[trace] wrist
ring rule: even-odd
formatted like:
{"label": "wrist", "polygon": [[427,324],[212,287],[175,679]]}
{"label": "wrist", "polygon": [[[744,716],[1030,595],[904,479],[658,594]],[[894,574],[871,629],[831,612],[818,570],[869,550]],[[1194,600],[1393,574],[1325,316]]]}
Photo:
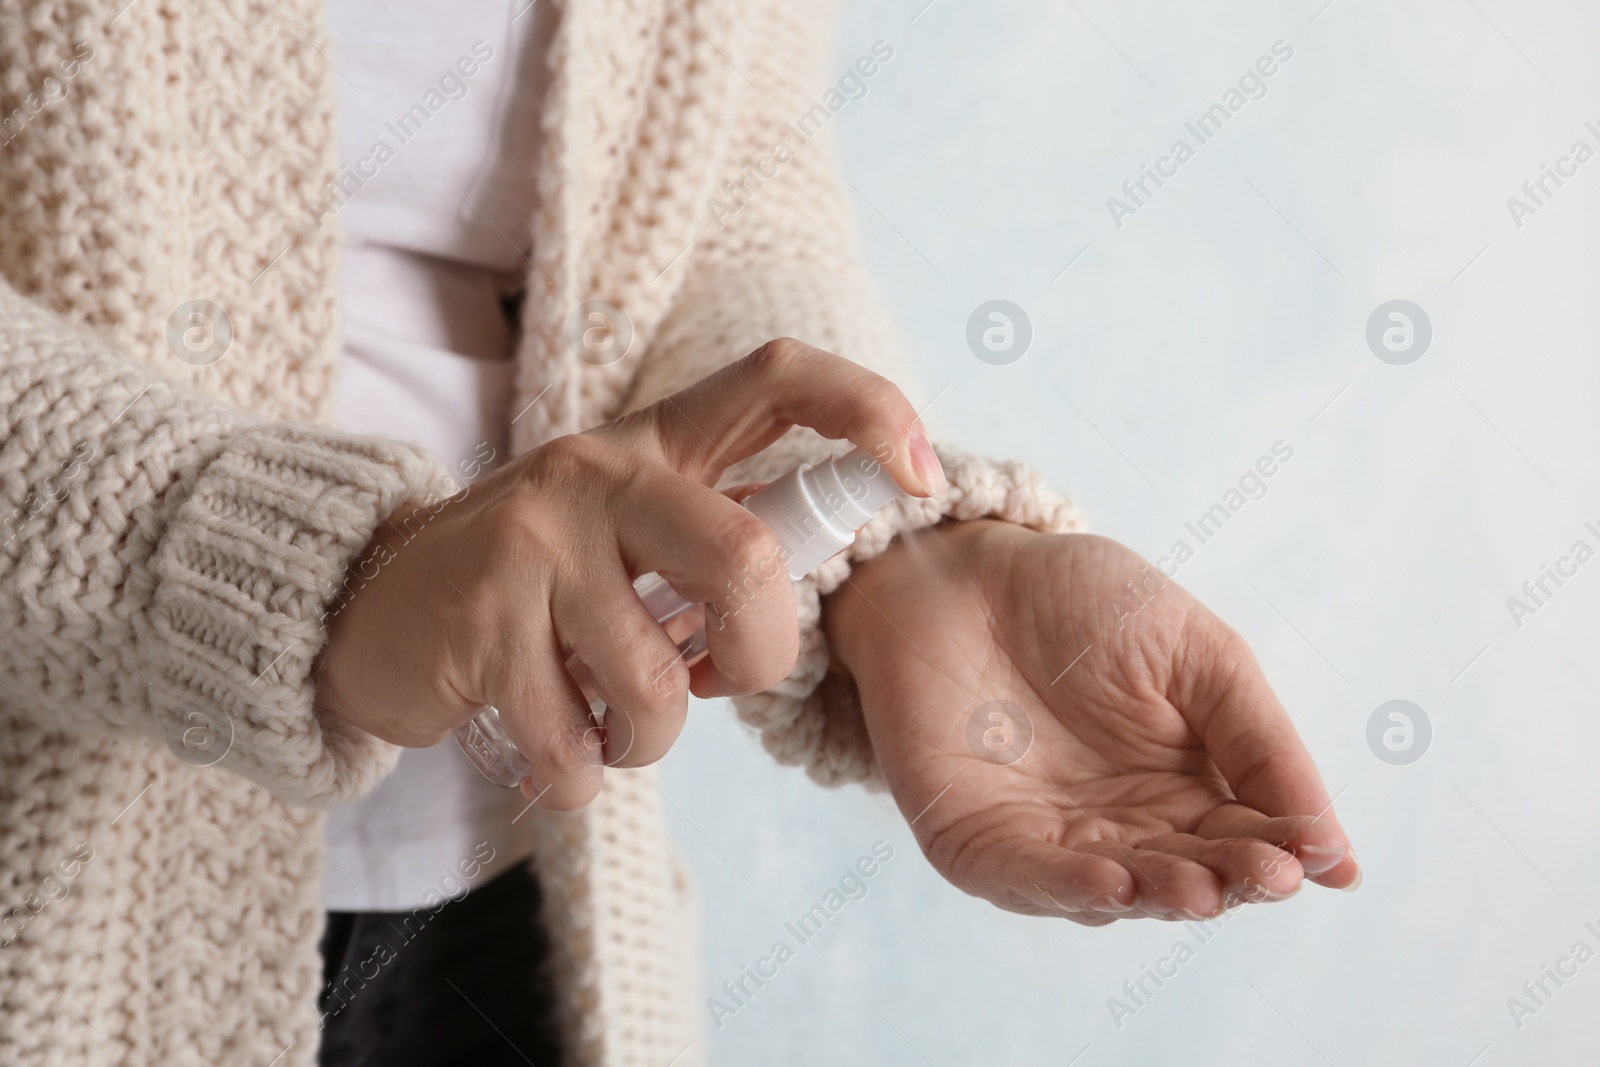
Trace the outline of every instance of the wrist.
{"label": "wrist", "polygon": [[938,525],[898,537],[882,554],[854,566],[849,580],[822,600],[822,627],[835,659],[848,668],[887,637],[897,639],[896,609],[919,596],[926,596],[930,585],[953,586],[976,574],[976,565],[1002,549],[1001,540],[1030,535],[1035,532],[1002,520],[1001,519],[947,520]]}
{"label": "wrist", "polygon": [[[368,591],[414,539],[435,520],[449,498],[436,496],[427,498],[413,498],[400,505],[376,525],[365,547],[352,559],[335,587],[330,590],[323,606],[324,643],[314,674],[317,707],[373,733],[382,733],[352,711],[357,706],[340,683],[352,663],[362,657],[346,655],[342,646],[356,633],[373,628],[371,620],[356,617],[375,613],[365,605],[373,594]],[[396,737],[382,738],[399,744]],[[380,607],[375,614],[383,616]]]}
{"label": "wrist", "polygon": [[437,515],[449,498],[440,497],[428,500],[413,499],[397,507],[375,527],[367,544],[347,567],[340,584],[334,589],[325,609],[324,620],[328,624],[347,607],[356,594],[376,578],[380,570],[394,559],[399,550],[417,536]]}
{"label": "wrist", "polygon": [[822,600],[822,627],[835,661],[849,669],[868,646],[886,631],[893,632],[893,624],[886,613],[892,614],[892,606],[901,599],[900,590],[920,580],[917,572],[926,570],[926,554],[949,536],[950,529],[962,523],[942,523],[934,527],[897,537],[883,552],[869,560],[854,564],[849,579]]}
{"label": "wrist", "polygon": [[884,603],[893,600],[892,589],[899,584],[914,559],[910,541],[924,537],[927,532],[899,536],[881,553],[869,560],[853,564],[850,576],[833,592],[822,598],[822,627],[836,666],[850,667],[853,652],[857,652],[868,639],[885,628]]}

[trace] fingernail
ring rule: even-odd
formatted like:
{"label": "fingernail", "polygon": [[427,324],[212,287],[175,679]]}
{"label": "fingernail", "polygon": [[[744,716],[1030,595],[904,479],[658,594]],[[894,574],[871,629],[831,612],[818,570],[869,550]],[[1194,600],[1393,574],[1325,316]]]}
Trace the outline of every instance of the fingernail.
{"label": "fingernail", "polygon": [[910,446],[910,456],[912,464],[928,496],[941,496],[947,491],[948,485],[941,465],[927,437],[919,432],[913,439]]}
{"label": "fingernail", "polygon": [[1088,910],[1111,913],[1120,913],[1132,910],[1134,905],[1130,903],[1124,903],[1113,896],[1107,895],[1090,901],[1087,906]]}
{"label": "fingernail", "polygon": [[1314,846],[1306,845],[1294,850],[1304,871],[1309,875],[1316,875],[1324,873],[1332,869],[1340,863],[1349,851],[1347,846]]}
{"label": "fingernail", "polygon": [[1342,887],[1342,891],[1347,892],[1355,892],[1360,886],[1363,879],[1363,871],[1358,867],[1355,880],[1346,886]]}

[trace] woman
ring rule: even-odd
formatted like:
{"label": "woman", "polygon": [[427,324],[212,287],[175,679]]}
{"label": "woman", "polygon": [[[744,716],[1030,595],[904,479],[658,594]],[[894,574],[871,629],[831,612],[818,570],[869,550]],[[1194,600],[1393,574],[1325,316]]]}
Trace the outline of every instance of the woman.
{"label": "woman", "polygon": [[[878,374],[902,378],[894,339],[860,267],[822,121],[831,113],[830,18],[794,5],[709,0],[397,11],[323,0],[214,5],[9,2],[0,7],[0,68],[14,103],[0,152],[0,490],[11,517],[0,565],[0,796],[6,916],[0,1049],[6,1063],[316,1063],[488,1062],[663,1063],[701,1060],[690,894],[667,842],[648,770],[681,726],[688,693],[729,694],[775,755],[826,782],[886,783],[936,867],[958,886],[1010,909],[1098,924],[1126,916],[1183,917],[1293,892],[1304,878],[1348,889],[1360,874],[1310,759],[1238,636],[1119,545],[1078,534],[1076,511],[1024,467],[928,449],[913,409]],[[732,613],[726,587],[773,545],[709,486],[762,480],[835,449],[791,421],[876,449],[914,498],[878,517],[851,551],[796,587],[772,582]],[[497,704],[535,769],[523,793],[483,794],[446,744],[397,761],[396,745],[432,746],[485,703]],[[650,568],[732,617],[692,672],[674,659],[626,589],[629,576]],[[598,742],[562,662],[575,650],[631,730]],[[371,433],[396,418],[437,455]],[[1134,623],[1112,609],[1131,580],[1145,591]],[[472,959],[484,960],[484,989],[454,983]],[[371,931],[396,925],[386,956]]]}

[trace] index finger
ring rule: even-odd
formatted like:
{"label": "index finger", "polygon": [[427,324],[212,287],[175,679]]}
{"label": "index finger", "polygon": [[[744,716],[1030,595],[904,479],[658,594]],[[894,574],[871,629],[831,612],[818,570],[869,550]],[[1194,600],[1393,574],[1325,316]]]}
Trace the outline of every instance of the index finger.
{"label": "index finger", "polygon": [[1287,714],[1250,651],[1235,635],[1226,654],[1231,666],[1215,673],[1206,685],[1197,687],[1192,706],[1181,709],[1236,797],[1243,804],[1269,818],[1300,817],[1315,819],[1322,827],[1316,846],[1330,849],[1345,848],[1345,855],[1331,868],[1310,876],[1312,880],[1331,887],[1352,888],[1359,879],[1359,866],[1334,812],[1320,773]]}
{"label": "index finger", "polygon": [[944,477],[915,409],[893,382],[850,361],[789,338],[772,340],[751,354],[641,412],[671,467],[708,485],[741,460],[762,451],[795,425],[812,428],[827,439],[847,440],[871,453],[907,492],[920,497],[944,492]]}

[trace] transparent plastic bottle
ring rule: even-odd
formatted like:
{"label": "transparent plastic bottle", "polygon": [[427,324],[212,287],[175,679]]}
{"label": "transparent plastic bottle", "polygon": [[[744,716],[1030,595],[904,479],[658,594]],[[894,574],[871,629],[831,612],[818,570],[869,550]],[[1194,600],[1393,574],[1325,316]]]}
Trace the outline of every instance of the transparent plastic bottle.
{"label": "transparent plastic bottle", "polygon": [[[746,498],[743,505],[773,529],[782,547],[790,580],[797,581],[851,544],[859,530],[883,507],[903,494],[897,482],[872,454],[860,448],[815,465],[804,464]],[[502,786],[516,787],[532,768],[512,742],[495,707],[485,706],[477,715],[453,733],[464,753],[487,778]],[[654,618],[668,628],[686,662],[691,666],[706,654],[707,646],[702,614],[696,605],[679,596],[665,579],[652,571],[636,579],[633,587]],[[569,670],[586,690],[587,671],[576,659],[568,661]],[[589,705],[598,725],[604,724],[605,703],[594,698]]]}

